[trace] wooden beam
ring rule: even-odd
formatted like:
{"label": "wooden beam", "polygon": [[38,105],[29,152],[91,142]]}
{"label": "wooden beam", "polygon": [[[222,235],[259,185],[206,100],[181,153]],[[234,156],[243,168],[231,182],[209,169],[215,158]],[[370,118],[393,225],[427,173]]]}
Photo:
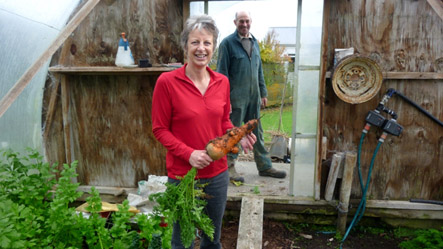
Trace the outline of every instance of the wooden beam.
{"label": "wooden beam", "polygon": [[57,66],[55,67],[50,67],[48,72],[55,73],[67,74],[78,75],[129,75],[127,74],[135,75],[133,74],[142,75],[160,75],[161,73],[171,71],[178,67],[172,66],[163,66],[143,68],[124,68],[112,66],[106,66],[84,67],[65,67]]}
{"label": "wooden beam", "polygon": [[321,147],[321,160],[326,160],[327,158],[327,144],[328,140],[326,136],[323,136],[322,139],[321,144],[322,142]]}
{"label": "wooden beam", "polygon": [[60,86],[61,85],[60,80],[55,80],[55,85],[52,90],[50,96],[50,98],[47,110],[46,118],[44,124],[45,124],[44,128],[43,137],[43,141],[47,141],[50,129],[52,125],[54,118],[54,116],[56,111],[56,107]]}
{"label": "wooden beam", "polygon": [[183,0],[183,28],[185,25],[186,21],[190,16],[190,0]]}
{"label": "wooden beam", "polygon": [[[417,79],[418,80],[439,80],[443,79],[443,73],[429,72],[382,72],[383,78],[384,79],[398,79],[413,80]],[[326,72],[326,78],[331,78],[331,72]]]}
{"label": "wooden beam", "polygon": [[0,119],[10,106],[21,93],[29,83],[38,71],[52,56],[81,22],[90,12],[96,5],[100,0],[89,0],[77,13],[72,19],[65,27],[60,33],[54,41],[49,47],[27,70],[3,98],[0,102]]}
{"label": "wooden beam", "polygon": [[386,79],[439,79],[443,79],[443,73],[425,72],[383,72],[383,78]]}
{"label": "wooden beam", "polygon": [[263,216],[264,204],[264,199],[260,198],[252,196],[253,197],[243,197],[241,207],[237,245],[236,249],[248,249],[252,248],[257,249],[261,249],[262,247]]}
{"label": "wooden beam", "polygon": [[62,110],[63,128],[65,147],[66,163],[71,164],[72,160],[71,145],[71,133],[70,110],[69,105],[70,107],[70,102],[69,85],[67,81],[67,75],[62,75],[61,78],[61,90]]}
{"label": "wooden beam", "polygon": [[346,230],[346,224],[349,204],[353,178],[353,172],[356,164],[357,154],[354,152],[347,152],[345,157],[345,161],[341,186],[340,190],[340,194],[338,208],[338,212],[337,229],[341,234],[345,234]]}
{"label": "wooden beam", "polygon": [[334,153],[332,160],[330,168],[326,185],[325,190],[325,200],[327,201],[331,201],[332,199],[338,175],[344,157],[344,153],[340,152],[335,154]]}
{"label": "wooden beam", "polygon": [[[324,0],[323,9],[322,32],[321,49],[320,72],[320,78],[318,94],[318,100],[317,123],[317,132],[318,138],[323,138],[323,131],[324,119],[323,114],[325,106],[324,102],[325,98],[326,80],[328,49],[328,34],[329,24],[330,4],[330,0]],[[325,158],[322,156],[326,156],[326,144],[323,144],[323,140],[317,139],[316,148],[318,153],[316,157],[314,185],[314,200],[320,200],[321,185],[322,171],[322,160],[318,158]]]}
{"label": "wooden beam", "polygon": [[431,5],[431,6],[440,18],[442,21],[443,19],[443,1],[441,0],[427,0],[428,4]]}

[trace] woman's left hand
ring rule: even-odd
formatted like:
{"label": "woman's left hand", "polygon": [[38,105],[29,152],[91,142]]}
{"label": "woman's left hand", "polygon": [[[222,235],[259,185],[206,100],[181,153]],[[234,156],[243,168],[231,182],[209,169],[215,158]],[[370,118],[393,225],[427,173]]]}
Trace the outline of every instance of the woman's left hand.
{"label": "woman's left hand", "polygon": [[194,167],[198,169],[202,169],[209,165],[209,164],[214,160],[210,158],[206,151],[207,150],[194,150],[191,154],[190,158],[189,159],[189,163],[190,163],[192,167]]}
{"label": "woman's left hand", "polygon": [[257,140],[255,134],[251,133],[243,137],[240,141],[240,143],[243,149],[244,153],[246,153],[246,154],[251,150],[253,149],[253,146]]}

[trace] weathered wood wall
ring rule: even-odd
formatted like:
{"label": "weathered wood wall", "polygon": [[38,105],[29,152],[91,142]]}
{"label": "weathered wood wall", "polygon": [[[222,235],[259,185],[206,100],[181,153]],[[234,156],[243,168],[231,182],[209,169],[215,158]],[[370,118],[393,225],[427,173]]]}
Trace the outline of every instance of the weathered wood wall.
{"label": "weathered wood wall", "polygon": [[[50,74],[44,94],[44,138],[45,154],[49,162],[63,163],[78,160],[78,179],[81,184],[88,185],[119,187],[136,187],[139,180],[143,180],[150,174],[165,175],[165,148],[153,138],[151,120],[151,99],[154,86],[159,74],[143,75],[139,74],[95,75],[69,74],[66,78],[69,101],[68,119],[69,125],[63,124],[62,105],[64,100],[60,85],[63,77],[57,74]],[[90,66],[113,66],[121,32],[126,32],[136,64],[139,59],[148,58],[152,64],[159,64],[175,62],[183,62],[183,52],[179,44],[182,27],[182,1],[170,0],[127,0],[123,1],[111,0],[102,0],[75,31],[53,58],[51,65],[59,65],[67,67]],[[68,147],[64,137],[67,131],[72,135]]]}
{"label": "weathered wood wall", "polygon": [[[352,0],[350,1],[332,1],[326,10],[328,18],[326,55],[324,59],[329,71],[333,70],[334,49],[352,47],[359,53],[370,57],[378,63],[384,72],[443,72],[443,22],[426,1],[370,0],[366,1]],[[376,158],[368,194],[369,199],[400,199],[419,198],[437,200],[443,200],[443,128],[431,120],[409,104],[398,97],[392,97],[387,106],[398,114],[398,122],[405,128],[399,137],[389,136],[381,147]],[[385,79],[380,93],[368,102],[354,105],[343,102],[335,95],[329,79],[325,80],[323,89],[320,94],[322,99],[322,135],[328,137],[328,158],[336,151],[356,151],[368,111],[375,109],[387,89],[393,88],[417,103],[438,119],[443,121],[443,78],[421,80],[411,76],[410,79]],[[381,132],[373,127],[364,141],[361,159],[365,183],[371,158]],[[352,197],[361,197],[360,185],[357,177],[354,177]]]}
{"label": "weathered wood wall", "polygon": [[152,0],[148,1],[136,0],[116,1],[118,0],[106,0],[100,2],[73,34],[65,43],[61,55],[61,64],[65,66],[114,66],[115,57],[121,32],[125,32],[130,45],[131,50],[135,60],[149,58],[151,63],[156,64],[175,62],[183,62],[183,53],[180,47],[179,41],[179,37],[182,30],[182,5],[181,1],[168,0]]}

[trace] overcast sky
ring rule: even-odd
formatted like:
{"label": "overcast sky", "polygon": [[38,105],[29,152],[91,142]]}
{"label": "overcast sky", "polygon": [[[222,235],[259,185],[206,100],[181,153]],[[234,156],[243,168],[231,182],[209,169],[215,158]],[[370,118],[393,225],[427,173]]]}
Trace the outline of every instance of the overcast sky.
{"label": "overcast sky", "polygon": [[[297,0],[262,0],[260,1],[209,1],[209,13],[216,21],[217,25],[220,30],[220,41],[228,35],[234,32],[235,26],[233,22],[236,10],[247,10],[251,12],[253,21],[251,27],[251,32],[257,39],[262,40],[268,31],[269,27],[295,27],[297,23]],[[302,8],[302,26],[310,26],[321,27],[322,21],[323,0],[304,0]],[[191,2],[191,15],[204,12],[203,2]]]}

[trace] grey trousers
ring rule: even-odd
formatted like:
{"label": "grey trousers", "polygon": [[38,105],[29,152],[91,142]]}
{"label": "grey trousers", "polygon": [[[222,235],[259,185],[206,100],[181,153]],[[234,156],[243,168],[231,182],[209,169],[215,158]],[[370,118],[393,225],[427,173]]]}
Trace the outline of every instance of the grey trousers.
{"label": "grey trousers", "polygon": [[[205,209],[206,213],[213,222],[214,226],[214,239],[212,242],[204,233],[201,239],[200,248],[203,249],[221,249],[222,247],[220,240],[222,223],[226,204],[227,200],[227,193],[229,181],[229,176],[228,171],[224,171],[224,172],[212,178],[205,179],[201,179],[198,181],[202,184],[209,183],[204,189],[205,193],[210,196],[207,200],[207,204]],[[180,237],[180,227],[178,222],[173,224],[172,242],[171,240],[172,249],[183,249],[186,248],[182,245]],[[173,183],[177,183],[180,181],[170,178],[169,177],[168,182]],[[190,248],[194,248],[194,243],[193,243]]]}

